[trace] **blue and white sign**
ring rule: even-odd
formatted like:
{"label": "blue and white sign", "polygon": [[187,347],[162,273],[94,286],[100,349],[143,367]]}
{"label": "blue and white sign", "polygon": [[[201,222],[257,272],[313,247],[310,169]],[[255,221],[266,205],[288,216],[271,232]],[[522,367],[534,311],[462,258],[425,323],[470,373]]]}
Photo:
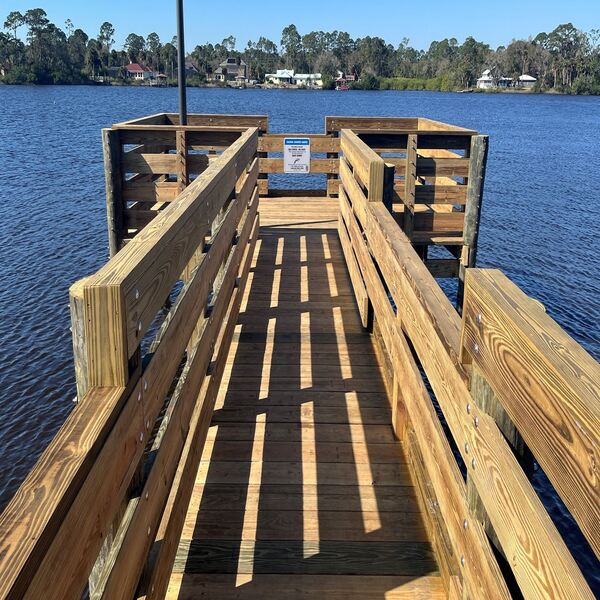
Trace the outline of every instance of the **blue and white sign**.
{"label": "blue and white sign", "polygon": [[310,173],[310,158],[311,154],[309,138],[284,138],[284,173],[301,173],[303,174]]}

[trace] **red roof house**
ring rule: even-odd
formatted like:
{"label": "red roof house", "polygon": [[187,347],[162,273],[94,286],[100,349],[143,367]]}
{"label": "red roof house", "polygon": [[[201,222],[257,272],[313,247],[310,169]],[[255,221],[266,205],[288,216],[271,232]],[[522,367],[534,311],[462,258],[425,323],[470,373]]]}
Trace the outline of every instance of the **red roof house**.
{"label": "red roof house", "polygon": [[127,76],[137,79],[143,80],[155,77],[154,73],[149,67],[143,66],[137,63],[129,63],[126,67]]}

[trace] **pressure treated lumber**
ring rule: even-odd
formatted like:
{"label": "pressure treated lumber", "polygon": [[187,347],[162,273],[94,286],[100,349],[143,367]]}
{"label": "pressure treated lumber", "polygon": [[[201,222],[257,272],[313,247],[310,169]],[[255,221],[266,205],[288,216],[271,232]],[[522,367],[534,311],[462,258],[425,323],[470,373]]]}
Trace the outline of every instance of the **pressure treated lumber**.
{"label": "pressure treated lumber", "polygon": [[476,364],[498,396],[503,406],[577,522],[596,554],[600,556],[600,490],[593,466],[600,463],[600,368],[597,362],[571,338],[538,306],[501,272],[494,270],[469,269],[467,273],[467,283],[463,324],[463,358]]}
{"label": "pressure treated lumber", "polygon": [[[261,203],[261,214],[271,225],[262,225],[247,293],[223,381],[182,534],[168,596],[177,588],[177,582],[190,582],[187,593],[214,596],[227,593],[223,575],[235,574],[228,593],[271,593],[261,583],[263,577],[276,576],[285,590],[290,579],[309,573],[323,582],[337,580],[338,590],[347,590],[347,582],[373,574],[371,592],[361,588],[361,598],[378,597],[383,589],[391,596],[418,592],[404,580],[400,589],[388,578],[410,569],[420,581],[439,577],[410,483],[401,446],[392,437],[389,406],[368,333],[363,330],[352,296],[351,284],[337,235],[337,201],[310,198],[314,206],[283,199]],[[261,460],[256,454],[257,423],[265,417]],[[243,549],[238,561],[220,554],[232,544]],[[302,594],[319,596],[318,588],[307,585]],[[320,209],[336,216],[330,223],[318,215]],[[235,577],[249,577],[243,586],[235,586]],[[246,530],[244,523],[256,522],[256,531]],[[418,591],[430,598],[434,588]],[[332,586],[322,589],[327,596],[334,593]],[[413,561],[424,552],[428,561]],[[201,560],[207,550],[215,559]],[[286,210],[296,211],[292,220]]]}
{"label": "pressure treated lumber", "polygon": [[[376,258],[396,303],[401,309],[403,327],[412,342],[428,376],[430,382],[479,492],[505,552],[511,556],[514,573],[525,596],[534,597],[549,587],[558,598],[591,597],[591,593],[567,549],[494,422],[470,402],[470,395],[456,364],[459,344],[449,346],[436,330],[439,321],[432,318],[431,312],[449,304],[440,288],[426,282],[431,277],[406,240],[399,236],[393,219],[381,204],[368,205],[368,217],[365,227],[371,250]],[[459,329],[458,318],[448,305],[446,311]],[[492,475],[497,471],[502,473],[501,479]],[[512,502],[516,498],[523,499],[517,504]],[[468,441],[470,453],[464,450]]]}
{"label": "pressure treated lumber", "polygon": [[383,338],[395,369],[407,410],[414,425],[414,434],[418,441],[424,466],[439,496],[440,508],[446,526],[451,534],[456,555],[465,557],[464,577],[465,585],[473,596],[508,598],[508,593],[482,528],[477,522],[473,522],[471,527],[464,528],[463,522],[468,515],[465,484],[453,456],[422,379],[400,327],[400,322],[394,315],[387,295],[365,242],[360,234],[359,225],[347,200],[345,194],[340,192],[340,210],[348,228],[357,233],[354,237],[358,259],[366,281],[367,290],[380,326]]}

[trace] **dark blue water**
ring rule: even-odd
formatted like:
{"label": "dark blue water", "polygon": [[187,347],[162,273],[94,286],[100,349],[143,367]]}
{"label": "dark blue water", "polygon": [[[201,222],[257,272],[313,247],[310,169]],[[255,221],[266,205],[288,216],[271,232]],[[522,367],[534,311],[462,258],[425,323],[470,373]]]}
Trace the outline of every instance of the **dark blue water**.
{"label": "dark blue water", "polygon": [[[103,177],[100,129],[119,121],[161,111],[177,112],[176,89],[61,87],[0,87],[0,416],[0,508],[5,504],[72,409],[75,394],[67,291],[72,282],[102,266],[107,257]],[[600,247],[597,236],[600,223],[600,98],[590,97],[458,94],[426,92],[304,92],[300,91],[189,89],[189,112],[268,114],[271,131],[323,132],[325,115],[423,116],[468,127],[490,135],[490,147],[479,248],[479,266],[502,268],[512,280],[545,305],[549,314],[595,357],[600,357]],[[535,483],[589,578],[597,566],[593,557],[586,553],[576,529],[538,472]]]}

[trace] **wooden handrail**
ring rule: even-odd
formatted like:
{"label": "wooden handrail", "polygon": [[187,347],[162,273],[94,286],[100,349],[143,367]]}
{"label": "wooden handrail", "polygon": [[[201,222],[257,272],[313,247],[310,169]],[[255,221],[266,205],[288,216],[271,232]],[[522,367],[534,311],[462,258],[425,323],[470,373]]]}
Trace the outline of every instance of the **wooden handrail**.
{"label": "wooden handrail", "polygon": [[[141,233],[101,269],[73,287],[75,349],[78,354],[80,401],[0,517],[0,598],[79,598],[102,547],[124,502],[129,504],[105,564],[99,565],[93,595],[115,598],[134,591],[161,520],[202,387],[211,380],[211,390],[196,417],[205,422],[212,409],[230,340],[258,229],[257,129],[247,131]],[[142,366],[139,347],[145,328],[141,328],[133,350],[127,344],[127,324],[142,314],[152,321],[152,311],[158,312],[178,278],[186,279]],[[143,488],[144,496],[131,498],[130,483],[139,469],[156,420],[168,400],[156,453]],[[200,429],[195,435],[196,447],[201,448],[204,442]],[[194,460],[188,461],[187,476],[193,478]],[[180,383],[173,398],[167,395],[174,382]],[[106,380],[122,381],[123,385],[101,385]],[[138,536],[140,523],[148,535]],[[183,373],[177,374],[184,360]]]}
{"label": "wooden handrail", "polygon": [[496,270],[469,269],[467,273],[463,314],[462,344],[463,362],[476,364],[575,519],[598,557],[600,558],[600,484],[596,468],[600,463],[600,365],[545,313],[542,307],[527,296],[501,272]]}
{"label": "wooden handrail", "polygon": [[385,164],[382,158],[372,150],[351,130],[345,129],[341,131],[341,150],[345,158],[362,183],[367,188],[368,194],[367,198],[371,201],[381,200],[383,197],[383,185]]}
{"label": "wooden handrail", "polygon": [[[425,399],[418,369],[410,370],[411,354],[404,339],[409,340],[425,372],[472,479],[525,597],[532,598],[549,594],[564,598],[592,598],[591,593],[573,559],[494,421],[477,406],[468,391],[468,373],[462,363],[460,345],[461,320],[382,202],[369,202],[348,169],[340,165],[342,185],[340,189],[341,221],[352,246],[352,260],[360,266],[360,274],[397,373],[415,429],[424,457],[430,453],[431,437],[424,437],[424,431],[440,428],[429,421],[435,413],[423,410]],[[444,481],[439,476],[439,467],[430,463],[430,478],[437,482],[436,489],[452,542],[461,558],[461,571],[467,589],[474,596],[498,597],[504,595],[489,550],[483,542],[483,534],[465,501],[464,485],[457,481],[455,490],[449,495],[450,477]],[[354,165],[366,164],[369,155],[354,138],[350,158]],[[464,532],[477,530],[478,543],[467,546],[465,534],[455,527],[456,519],[465,519]],[[395,317],[388,298],[388,291],[398,312]],[[593,426],[598,431],[597,419]]]}

